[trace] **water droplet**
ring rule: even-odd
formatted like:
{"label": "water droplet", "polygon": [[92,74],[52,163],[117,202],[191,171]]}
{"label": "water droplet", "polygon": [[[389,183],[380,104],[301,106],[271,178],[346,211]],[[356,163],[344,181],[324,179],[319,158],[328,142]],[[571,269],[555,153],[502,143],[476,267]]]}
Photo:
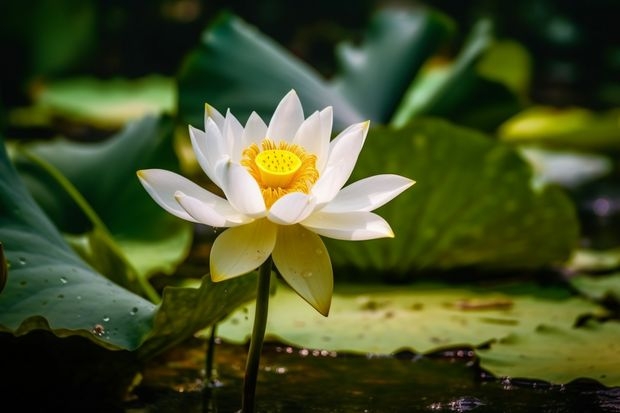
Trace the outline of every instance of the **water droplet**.
{"label": "water droplet", "polygon": [[105,333],[105,327],[100,324],[96,324],[91,331],[92,331],[92,333],[99,337],[102,337]]}
{"label": "water droplet", "polygon": [[64,277],[60,277],[60,282],[63,284],[67,284],[68,281],[66,277],[62,276]]}
{"label": "water droplet", "polygon": [[315,252],[317,255],[321,255],[323,254],[323,250],[322,249],[318,249],[318,247],[315,251]]}
{"label": "water droplet", "polygon": [[81,297],[83,296],[80,295],[76,296],[77,301],[78,300],[81,300],[83,298]]}
{"label": "water droplet", "polygon": [[101,319],[105,322],[109,322],[110,321],[110,317],[109,316],[105,316]]}
{"label": "water droplet", "polygon": [[26,258],[22,257],[20,257],[18,258],[19,264],[24,265],[25,265],[27,261],[26,262]]}
{"label": "water droplet", "polygon": [[133,307],[130,312],[130,316],[131,314],[132,316],[137,314],[138,310],[138,308],[137,307]]}
{"label": "water droplet", "polygon": [[313,276],[313,272],[311,271],[303,271],[301,274],[301,276],[305,278],[309,278]]}

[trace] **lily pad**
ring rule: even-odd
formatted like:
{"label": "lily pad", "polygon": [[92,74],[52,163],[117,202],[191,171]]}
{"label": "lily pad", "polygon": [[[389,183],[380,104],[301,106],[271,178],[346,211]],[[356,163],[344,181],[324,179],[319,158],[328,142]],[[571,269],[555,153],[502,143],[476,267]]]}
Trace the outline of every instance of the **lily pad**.
{"label": "lily pad", "polygon": [[504,141],[516,144],[530,144],[534,143],[550,147],[570,148],[589,151],[596,151],[620,148],[620,135],[618,131],[618,124],[620,117],[620,110],[616,108],[603,112],[598,112],[581,107],[561,108],[542,106],[534,106],[517,114],[505,122],[498,130],[499,137]]}
{"label": "lily pad", "polygon": [[59,117],[105,129],[115,130],[124,126],[127,122],[136,120],[145,116],[164,113],[173,114],[175,109],[176,99],[176,86],[173,79],[154,75],[134,80],[117,78],[118,79],[106,80],[91,78],[79,78],[55,81],[40,87],[34,98],[36,105],[47,111],[52,116]]}
{"label": "lily pad", "polygon": [[[417,284],[402,286],[368,285],[337,285],[330,314],[326,317],[319,316],[287,287],[278,288],[270,303],[270,311],[266,337],[294,345],[312,349],[367,354],[390,354],[403,350],[410,350],[420,353],[431,353],[445,347],[466,346],[482,347],[489,350],[478,350],[483,367],[500,376],[524,377],[562,383],[584,376],[594,378],[608,385],[620,385],[620,370],[616,361],[610,361],[618,351],[617,334],[620,330],[613,324],[581,329],[572,327],[581,315],[605,313],[603,309],[586,299],[572,295],[563,287],[544,287],[526,283],[479,287],[463,285]],[[246,342],[253,317],[253,306],[249,305],[234,313],[218,326],[218,333],[223,339],[236,343]],[[610,357],[592,357],[599,349]],[[572,363],[565,362],[572,357]]]}
{"label": "lily pad", "polygon": [[620,323],[616,322],[597,323],[593,322],[579,328],[541,324],[537,329],[526,334],[513,334],[492,344],[488,350],[482,349],[477,351],[481,358],[483,367],[501,377],[539,378],[556,383],[564,383],[581,378],[594,379],[608,386],[620,386],[620,341]]}
{"label": "lily pad", "polygon": [[620,306],[620,272],[614,272],[616,273],[601,275],[592,275],[582,274],[571,277],[570,281],[573,287],[589,298],[600,301],[612,301],[616,306]]}
{"label": "lily pad", "polygon": [[457,126],[442,120],[421,118],[405,128],[398,129],[377,127],[371,130],[350,181],[381,173],[395,173],[416,180],[416,185],[376,211],[394,228],[395,238],[353,242],[325,239],[335,267],[341,268],[337,276],[346,276],[346,268],[351,267],[401,280],[415,278],[419,272],[473,267],[482,270],[497,270],[538,269],[564,262],[577,245],[579,227],[574,205],[561,188],[553,186],[533,187],[531,167],[512,148],[476,131]]}

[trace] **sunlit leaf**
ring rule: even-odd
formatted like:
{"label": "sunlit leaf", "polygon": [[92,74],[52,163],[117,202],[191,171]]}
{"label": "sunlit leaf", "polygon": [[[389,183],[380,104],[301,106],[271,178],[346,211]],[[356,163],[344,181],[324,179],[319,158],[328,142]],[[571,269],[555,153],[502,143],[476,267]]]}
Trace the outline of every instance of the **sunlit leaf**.
{"label": "sunlit leaf", "polygon": [[587,249],[582,248],[575,251],[570,260],[566,263],[565,267],[574,273],[608,273],[612,272],[620,267],[620,247],[603,250]]}
{"label": "sunlit leaf", "polygon": [[[416,284],[404,286],[366,285],[337,285],[330,313],[327,318],[318,315],[288,288],[278,288],[270,303],[270,315],[267,327],[267,337],[305,348],[368,354],[390,354],[402,350],[411,350],[418,353],[431,353],[442,348],[458,346],[490,346],[488,350],[478,350],[482,359],[482,367],[499,376],[527,377],[561,383],[583,376],[594,378],[610,385],[620,385],[619,361],[613,354],[618,351],[617,335],[620,327],[611,323],[590,329],[573,328],[578,317],[587,314],[603,314],[604,310],[591,302],[571,295],[566,288],[558,287],[544,287],[525,283],[521,284],[491,285],[485,287],[432,284]],[[231,342],[242,343],[247,340],[253,318],[253,306],[249,305],[234,313],[218,326],[218,335]],[[592,357],[599,350],[608,357]],[[573,361],[567,364],[569,356]]]}
{"label": "sunlit leaf", "polygon": [[620,323],[616,322],[598,323],[592,322],[580,328],[543,323],[536,330],[525,333],[513,334],[491,345],[488,350],[478,350],[482,361],[482,366],[498,376],[538,378],[557,383],[566,383],[577,378],[590,378],[609,386],[620,386],[620,359],[618,355],[620,351]]}
{"label": "sunlit leaf", "polygon": [[485,78],[496,81],[505,85],[516,95],[525,98],[529,93],[531,85],[532,65],[532,60],[530,55],[524,46],[513,40],[505,40],[503,39],[494,41],[482,56],[476,67],[477,72]]}
{"label": "sunlit leaf", "polygon": [[371,129],[353,174],[351,181],[379,173],[395,173],[416,180],[416,185],[376,211],[394,228],[395,238],[356,242],[348,242],[325,239],[334,265],[340,269],[335,276],[346,276],[346,267],[353,266],[372,274],[402,279],[415,278],[418,271],[470,267],[489,270],[506,269],[536,269],[565,261],[577,244],[578,224],[574,204],[558,187],[533,188],[531,168],[513,149],[478,132],[435,119],[420,119],[403,129],[381,128]]}
{"label": "sunlit leaf", "polygon": [[107,129],[116,129],[122,127],[128,122],[149,115],[163,113],[174,114],[176,98],[175,80],[159,76],[149,76],[134,80],[120,78],[109,80],[103,80],[92,78],[78,78],[56,81],[39,86],[34,97],[36,105],[46,110],[52,116],[64,118],[74,122],[86,124]]}
{"label": "sunlit leaf", "polygon": [[612,302],[616,305],[620,305],[620,272],[615,272],[615,273],[600,275],[591,275],[581,274],[570,278],[571,283],[576,290],[580,291],[583,295],[595,300],[602,301]]}
{"label": "sunlit leaf", "polygon": [[603,112],[598,112],[581,107],[560,108],[541,106],[535,106],[521,112],[506,121],[498,130],[498,134],[501,139],[507,142],[519,144],[528,143],[536,143],[551,147],[570,148],[588,150],[616,149],[620,148],[620,135],[618,131],[618,123],[620,119],[620,109],[614,109]]}

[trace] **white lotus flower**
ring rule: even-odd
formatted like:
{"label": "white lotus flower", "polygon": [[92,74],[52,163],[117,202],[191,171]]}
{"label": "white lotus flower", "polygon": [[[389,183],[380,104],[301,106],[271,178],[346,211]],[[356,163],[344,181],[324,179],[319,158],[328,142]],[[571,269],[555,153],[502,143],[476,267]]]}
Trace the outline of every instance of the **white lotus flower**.
{"label": "white lotus flower", "polygon": [[363,179],[343,188],[353,169],[368,132],[369,122],[352,125],[331,140],[333,110],[329,107],[306,118],[296,92],[291,90],[279,103],[268,126],[256,113],[252,113],[244,128],[229,110],[225,116],[206,104],[204,131],[189,127],[192,145],[199,164],[207,175],[223,192],[226,199],[214,194],[176,173],[159,169],[140,170],[137,175],[148,193],[162,208],[182,219],[215,227],[228,227],[216,239],[211,249],[210,270],[212,281],[217,282],[251,272],[272,256],[274,264],[286,282],[303,298],[323,315],[328,315],[333,289],[333,275],[329,254],[320,236],[346,240],[365,240],[395,236],[386,220],[371,211],[383,205],[414,184],[413,180],[397,175],[378,175]]}

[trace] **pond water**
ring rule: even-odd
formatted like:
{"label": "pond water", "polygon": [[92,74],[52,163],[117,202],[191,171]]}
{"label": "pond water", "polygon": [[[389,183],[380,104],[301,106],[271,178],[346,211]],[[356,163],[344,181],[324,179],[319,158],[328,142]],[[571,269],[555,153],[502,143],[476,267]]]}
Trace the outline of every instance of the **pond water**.
{"label": "pond water", "polygon": [[[257,390],[257,413],[342,413],[499,412],[528,413],[532,412],[555,413],[620,412],[620,388],[608,388],[595,381],[583,379],[560,385],[534,380],[494,377],[480,368],[474,351],[470,348],[453,348],[422,356],[405,351],[388,356],[341,354],[332,352],[291,347],[280,343],[265,343]],[[205,412],[230,413],[239,411],[246,347],[218,341],[216,345],[212,380],[205,379],[205,342],[197,339],[149,362],[142,381],[126,404],[126,413],[176,413]]]}

